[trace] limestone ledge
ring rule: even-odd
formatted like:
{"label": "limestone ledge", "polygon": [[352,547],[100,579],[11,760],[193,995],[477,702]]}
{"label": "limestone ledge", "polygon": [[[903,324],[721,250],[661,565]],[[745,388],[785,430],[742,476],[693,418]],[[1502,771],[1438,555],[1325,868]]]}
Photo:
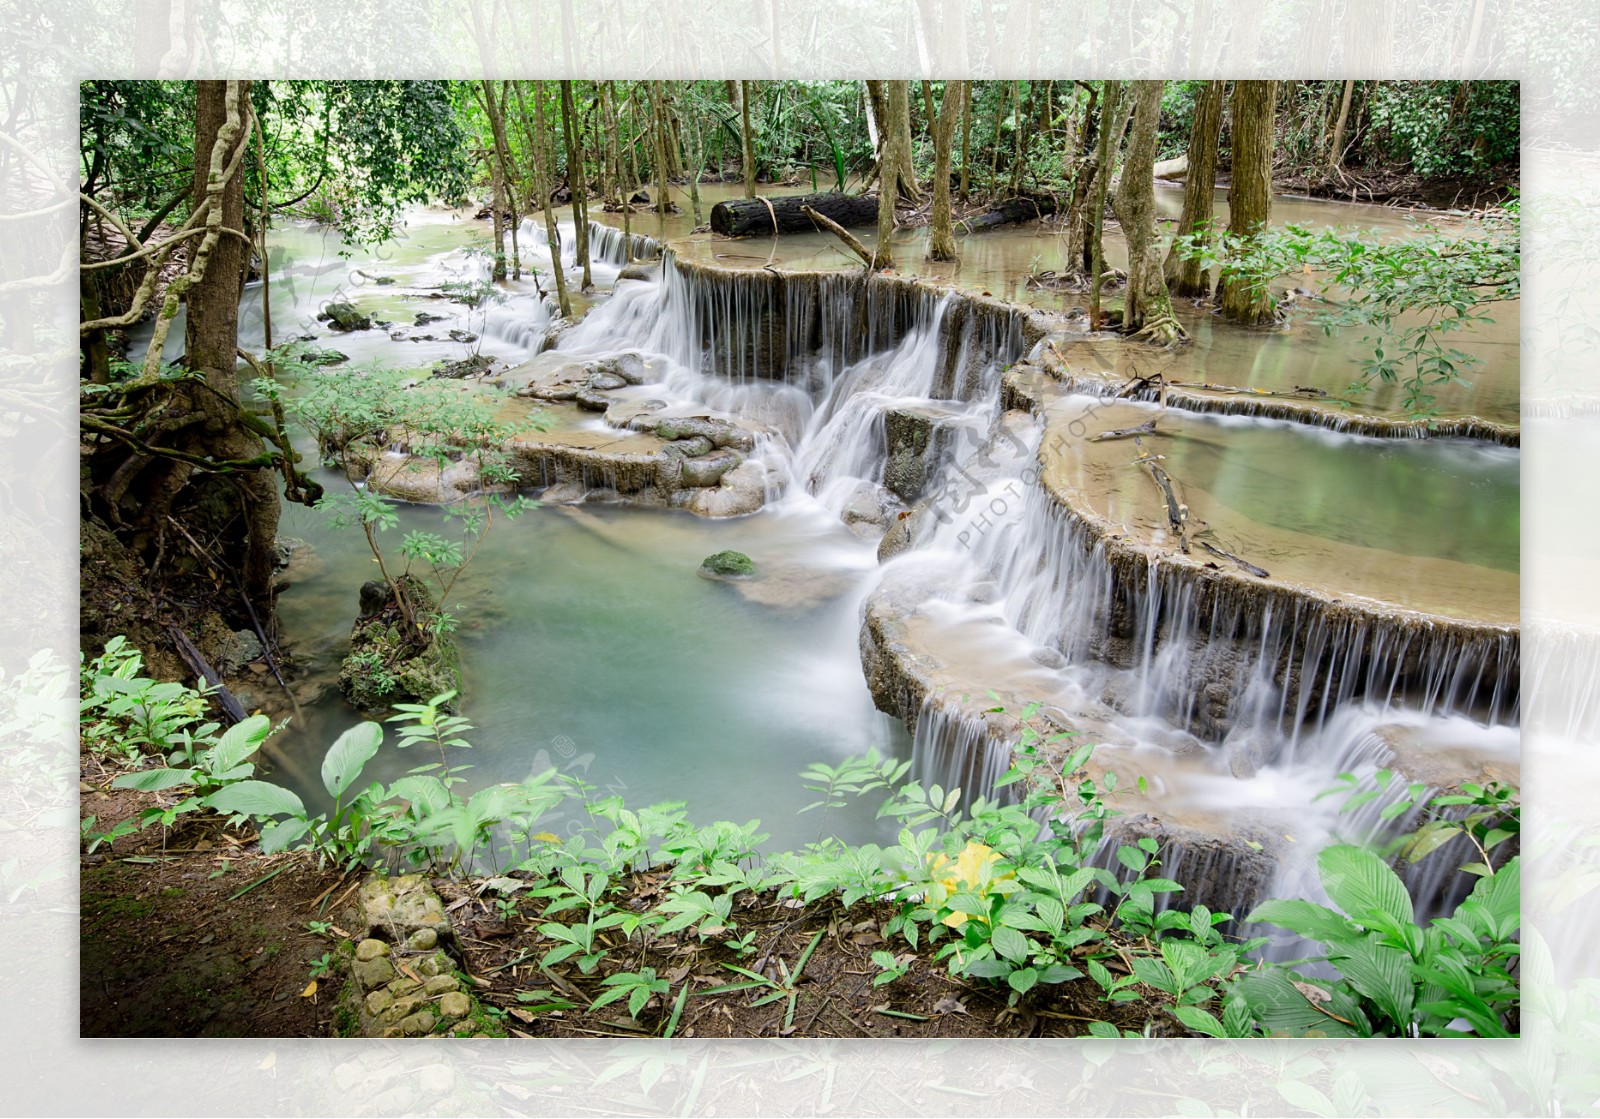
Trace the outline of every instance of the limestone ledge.
{"label": "limestone ledge", "polygon": [[1141,401],[1164,401],[1168,407],[1199,413],[1236,415],[1282,420],[1378,438],[1469,438],[1510,447],[1520,447],[1520,427],[1475,416],[1445,416],[1430,420],[1410,419],[1364,413],[1340,406],[1333,400],[1312,395],[1276,395],[1245,391],[1236,392],[1207,388],[1197,384],[1129,383],[1128,377],[1068,361],[1058,348],[1064,339],[1052,338],[1035,345],[1027,357],[1027,365],[1044,373],[1069,391],[1105,397],[1118,397]]}

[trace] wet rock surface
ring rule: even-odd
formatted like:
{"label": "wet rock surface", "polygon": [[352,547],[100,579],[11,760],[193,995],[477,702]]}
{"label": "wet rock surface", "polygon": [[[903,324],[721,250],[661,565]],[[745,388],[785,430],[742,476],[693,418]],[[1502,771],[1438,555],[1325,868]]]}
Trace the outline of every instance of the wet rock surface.
{"label": "wet rock surface", "polygon": [[340,301],[329,303],[317,316],[317,320],[326,322],[330,329],[340,332],[348,332],[371,329],[374,324],[369,316],[361,312],[352,303]]}

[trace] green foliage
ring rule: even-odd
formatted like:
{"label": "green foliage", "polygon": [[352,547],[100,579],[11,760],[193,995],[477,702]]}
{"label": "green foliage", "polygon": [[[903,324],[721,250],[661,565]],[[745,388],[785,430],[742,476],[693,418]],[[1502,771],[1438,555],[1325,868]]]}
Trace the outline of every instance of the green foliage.
{"label": "green foliage", "polygon": [[[1386,822],[1417,811],[1423,819],[1415,828],[1390,840],[1382,850],[1385,857],[1399,857],[1410,863],[1420,862],[1456,838],[1466,838],[1481,858],[1460,868],[1467,873],[1484,876],[1493,872],[1494,850],[1520,835],[1520,804],[1518,790],[1498,783],[1463,783],[1457,792],[1430,794],[1425,783],[1410,783],[1399,796],[1392,793],[1379,815]],[[1394,783],[1392,770],[1378,769],[1368,783],[1350,773],[1338,774],[1338,784],[1320,795],[1347,794],[1340,811],[1346,814],[1388,793]]]}
{"label": "green foliage", "polygon": [[1483,308],[1520,297],[1520,227],[1518,207],[1513,203],[1504,213],[1455,232],[1419,224],[1408,236],[1385,241],[1377,233],[1287,226],[1247,238],[1197,234],[1178,239],[1180,250],[1259,291],[1281,276],[1316,272],[1328,283],[1334,303],[1313,318],[1327,333],[1354,327],[1364,330],[1363,343],[1371,348],[1348,392],[1365,393],[1376,383],[1402,384],[1406,413],[1422,418],[1435,415],[1433,388],[1465,380],[1478,360],[1445,343],[1450,335],[1491,321]]}
{"label": "green foliage", "polygon": [[1337,910],[1302,901],[1271,901],[1257,908],[1249,919],[1278,925],[1324,946],[1323,954],[1313,958],[1335,966],[1341,978],[1332,981],[1309,978],[1286,968],[1246,973],[1237,990],[1256,1019],[1268,1033],[1302,1036],[1511,1036],[1508,1023],[1520,994],[1512,972],[1519,949],[1516,937],[1520,924],[1520,864],[1516,857],[1482,880],[1450,916],[1433,919],[1425,929],[1415,923],[1410,896],[1397,875],[1377,854],[1360,847],[1341,845],[1326,848],[1319,857],[1321,880]]}
{"label": "green foliage", "polygon": [[1426,177],[1477,171],[1518,157],[1520,140],[1519,82],[1513,81],[1426,80],[1377,82],[1370,108],[1373,135],[1370,144],[1390,158],[1410,165],[1417,173]]}
{"label": "green foliage", "polygon": [[[446,694],[398,707],[394,748],[432,747],[439,756],[391,784],[362,783],[363,769],[383,749],[380,724],[360,723],[329,747],[320,771],[333,811],[313,815],[293,792],[254,778],[248,761],[270,728],[259,716],[221,735],[194,733],[164,770],[135,770],[122,786],[186,789],[189,801],[259,827],[264,852],[300,846],[347,866],[393,861],[445,872],[508,863],[518,876],[489,879],[503,920],[528,914],[549,943],[537,965],[603,975],[595,1007],[626,999],[633,1016],[672,992],[652,969],[603,971],[628,942],[690,936],[748,953],[754,934],[738,930],[741,894],[803,905],[834,896],[847,908],[867,900],[888,908],[879,928],[886,941],[903,940],[910,951],[876,950],[874,986],[893,984],[923,952],[969,981],[999,984],[1013,1004],[1053,985],[1089,979],[1112,1006],[1137,1001],[1163,1008],[1192,1033],[1223,1038],[1272,1034],[1504,1036],[1516,998],[1519,864],[1514,857],[1486,875],[1453,914],[1420,927],[1404,884],[1379,855],[1353,846],[1330,846],[1319,859],[1322,883],[1335,909],[1302,900],[1267,901],[1248,919],[1280,926],[1324,946],[1315,961],[1338,971],[1330,981],[1276,965],[1241,968],[1262,939],[1242,941],[1221,931],[1230,917],[1203,906],[1159,908],[1159,900],[1183,887],[1159,875],[1161,845],[1152,836],[1108,845],[1114,775],[1090,776],[1091,747],[1025,728],[1003,786],[1022,784],[1018,802],[964,801],[961,790],[899,783],[905,763],[872,756],[808,768],[804,779],[822,797],[810,807],[841,807],[852,796],[882,796],[879,814],[902,822],[892,847],[824,839],[798,852],[763,855],[758,821],[693,826],[676,803],[631,811],[616,797],[592,800],[588,785],[552,772],[463,795],[464,766],[451,764],[452,752],[469,747],[470,723],[444,709]],[[819,930],[792,964],[778,959],[776,976],[725,963],[735,981],[703,991],[680,990],[665,1030],[674,1030],[690,995],[751,992],[754,1007],[783,1003],[783,1029],[792,1028],[802,974],[825,932]],[[1453,824],[1489,857],[1518,813],[1515,797],[1488,787],[1433,801],[1430,810],[1460,809]],[[102,669],[125,669],[138,655],[119,644],[84,674],[85,728],[107,722],[90,698]],[[538,828],[576,800],[590,821],[564,838]],[[662,885],[654,905],[641,907],[635,890],[642,872]],[[526,993],[539,1007],[573,1004],[539,992]],[[111,837],[92,835],[92,817],[83,827],[90,848]],[[1109,1023],[1090,1027],[1094,1036],[1117,1036]]]}
{"label": "green foliage", "polygon": [[[328,461],[342,470],[350,490],[327,494],[319,504],[336,526],[360,529],[409,628],[413,645],[424,649],[433,637],[452,631],[458,622],[448,609],[449,596],[497,517],[514,518],[536,504],[511,493],[520,479],[504,448],[519,432],[543,425],[543,417],[530,417],[524,426],[504,423],[496,417],[497,398],[489,392],[466,394],[436,382],[412,383],[393,373],[376,370],[334,371],[299,365],[300,391],[285,401],[286,412],[314,434]],[[416,463],[430,463],[441,471],[464,459],[475,466],[482,490],[457,502],[439,507],[446,533],[414,530],[404,535],[397,553],[403,564],[389,565],[381,536],[400,524],[396,501],[359,482],[368,466],[393,445],[402,444]],[[356,666],[371,675],[379,695],[388,692],[394,681],[393,665],[369,657]],[[423,617],[406,582],[409,575],[421,579],[432,594],[438,612]],[[258,380],[257,391],[275,400],[282,392],[275,381]]]}
{"label": "green foliage", "polygon": [[[251,83],[251,100],[264,134],[268,208],[303,214],[335,224],[349,243],[376,243],[393,236],[405,206],[435,198],[454,199],[467,187],[467,135],[455,112],[451,83],[438,81],[255,81]],[[86,191],[130,217],[151,213],[169,195],[188,188],[192,172],[195,94],[193,82],[96,80],[81,83],[79,110]],[[245,188],[252,216],[259,211],[262,187],[254,158],[244,160]]]}

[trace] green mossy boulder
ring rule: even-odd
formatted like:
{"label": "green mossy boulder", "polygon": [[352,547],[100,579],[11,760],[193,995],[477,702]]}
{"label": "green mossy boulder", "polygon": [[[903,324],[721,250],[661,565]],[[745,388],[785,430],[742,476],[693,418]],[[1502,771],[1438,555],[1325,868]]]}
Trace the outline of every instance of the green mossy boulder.
{"label": "green mossy boulder", "polygon": [[[459,651],[451,634],[434,635],[426,647],[418,650],[405,640],[402,615],[387,586],[367,583],[362,592],[362,614],[352,628],[350,651],[342,663],[339,678],[341,691],[352,704],[367,715],[385,712],[395,703],[424,702],[444,692],[456,691],[458,701],[462,683]],[[402,576],[418,617],[428,617],[437,607],[424,584],[410,576]],[[454,700],[446,706],[454,710]]]}
{"label": "green mossy boulder", "polygon": [[701,575],[712,578],[740,578],[753,576],[756,572],[755,563],[746,555],[738,551],[726,550],[707,557],[702,563],[699,569]]}

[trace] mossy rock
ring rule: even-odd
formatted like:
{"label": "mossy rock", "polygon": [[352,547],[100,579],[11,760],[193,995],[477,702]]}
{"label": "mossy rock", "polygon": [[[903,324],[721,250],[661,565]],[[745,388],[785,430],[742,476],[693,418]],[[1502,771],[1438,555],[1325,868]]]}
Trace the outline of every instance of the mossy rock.
{"label": "mossy rock", "polygon": [[[339,682],[344,696],[363,713],[380,713],[401,702],[425,702],[442,693],[455,691],[459,700],[462,682],[459,650],[451,634],[437,634],[419,651],[404,638],[402,616],[390,593],[385,593],[381,605],[376,604],[372,583],[363,588],[362,614],[352,628],[350,650],[341,666]],[[403,576],[409,598],[420,618],[435,611],[435,602],[425,586],[413,577]],[[455,700],[445,706],[453,711]]]}
{"label": "mossy rock", "polygon": [[707,557],[702,563],[699,570],[702,575],[714,578],[741,578],[756,575],[756,566],[748,556],[740,552],[729,550],[725,550]]}

